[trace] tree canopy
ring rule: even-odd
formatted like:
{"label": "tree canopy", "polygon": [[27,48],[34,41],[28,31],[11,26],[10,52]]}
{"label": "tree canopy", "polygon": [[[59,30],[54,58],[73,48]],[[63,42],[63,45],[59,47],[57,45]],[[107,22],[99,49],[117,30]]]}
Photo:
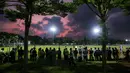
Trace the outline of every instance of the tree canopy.
{"label": "tree canopy", "polygon": [[107,15],[109,11],[113,8],[119,7],[125,9],[130,10],[129,8],[130,4],[129,6],[130,1],[128,0],[74,0],[75,3],[79,5],[82,4],[86,4],[90,9],[91,10],[95,13],[98,17],[103,18],[103,16],[106,16],[106,18],[109,16]]}
{"label": "tree canopy", "polygon": [[[5,11],[7,19],[8,17],[11,21],[15,21],[17,19],[24,19],[25,21],[26,14],[29,13],[41,15],[55,15],[53,14],[59,15],[65,17],[64,15],[67,15],[68,12],[72,12],[76,11],[76,5],[72,3],[68,3],[58,0],[54,1],[56,0],[18,0],[17,2],[20,4],[11,4],[13,5],[7,4],[7,6],[16,6],[16,10],[6,9]],[[10,2],[11,2],[11,0],[7,0]]]}

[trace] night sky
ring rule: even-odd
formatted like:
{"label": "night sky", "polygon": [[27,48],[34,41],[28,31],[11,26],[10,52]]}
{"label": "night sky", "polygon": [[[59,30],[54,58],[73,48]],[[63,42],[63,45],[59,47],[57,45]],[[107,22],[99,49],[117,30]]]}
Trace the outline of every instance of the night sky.
{"label": "night sky", "polygon": [[[67,16],[64,18],[63,18],[59,16],[54,15],[46,16],[37,15],[33,15],[32,22],[30,29],[29,35],[37,35],[42,37],[46,35],[48,37],[52,37],[52,34],[49,29],[52,25],[55,25],[57,28],[56,36],[59,37],[73,37],[77,38],[86,36],[87,37],[93,37],[93,39],[96,35],[93,34],[92,31],[93,28],[98,26],[99,18],[87,7],[88,6],[84,4],[84,5],[79,6],[78,9],[77,13],[71,13]],[[109,36],[113,38],[120,39],[129,39],[130,37],[130,28],[129,30],[130,24],[130,14],[128,17],[128,15],[126,16],[120,8],[113,8],[109,13],[109,17],[107,21],[109,30]],[[17,22],[12,22],[10,21],[1,14],[0,17],[0,32],[4,32],[15,33],[22,35],[24,35],[24,21],[22,20],[17,19]]]}

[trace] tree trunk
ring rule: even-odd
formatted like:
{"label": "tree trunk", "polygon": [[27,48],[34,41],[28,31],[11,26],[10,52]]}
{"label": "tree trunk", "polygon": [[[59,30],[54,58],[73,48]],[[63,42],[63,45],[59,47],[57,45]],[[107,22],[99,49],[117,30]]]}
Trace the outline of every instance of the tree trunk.
{"label": "tree trunk", "polygon": [[28,69],[27,70],[28,66],[27,63],[28,65],[28,39],[29,27],[25,25],[25,31],[24,44],[24,72],[26,73]]}
{"label": "tree trunk", "polygon": [[103,72],[106,73],[106,51],[107,39],[108,35],[107,37],[107,28],[105,23],[105,19],[102,23],[102,62]]}
{"label": "tree trunk", "polygon": [[27,14],[27,15],[25,19],[25,31],[24,44],[24,73],[27,73],[28,71],[28,40],[29,30],[31,23],[32,17],[32,13],[31,13]]}

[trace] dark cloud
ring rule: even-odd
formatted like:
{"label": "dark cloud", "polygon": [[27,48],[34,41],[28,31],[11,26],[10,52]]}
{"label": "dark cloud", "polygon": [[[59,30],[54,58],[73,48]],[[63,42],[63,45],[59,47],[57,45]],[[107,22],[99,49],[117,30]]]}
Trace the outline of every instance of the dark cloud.
{"label": "dark cloud", "polygon": [[[98,21],[99,22],[97,18],[96,19],[96,15],[87,7],[88,6],[84,4],[84,5],[79,6],[78,11],[77,13],[73,14],[72,13],[69,17],[68,15],[70,22],[67,24],[70,26],[75,26],[78,28],[73,28],[74,30],[75,31],[71,33],[75,33],[75,34],[79,32],[81,32],[85,34],[87,35],[85,36],[91,37],[95,37],[92,34],[92,28],[98,25]],[[124,15],[123,10],[119,8],[114,8],[110,11],[109,12],[109,17],[107,22],[108,22],[109,33],[110,35],[109,34],[110,37],[119,39],[130,38],[130,28],[129,30],[130,24],[130,16],[128,16]],[[86,32],[83,32],[84,31]]]}
{"label": "dark cloud", "polygon": [[31,24],[31,27],[34,28],[35,28],[42,31],[43,29],[44,28],[40,26],[39,21],[38,24]]}
{"label": "dark cloud", "polygon": [[[41,31],[47,31],[49,32],[45,35],[50,35],[52,34],[52,31],[51,33],[49,29],[51,29],[49,28],[53,26],[57,27],[57,32],[56,33],[57,35],[61,33],[63,30],[64,32],[64,27],[62,22],[61,21],[61,17],[55,16],[51,17],[53,18],[45,17],[44,16],[43,21],[40,21],[36,24],[31,24],[31,27],[35,29],[37,29]],[[48,22],[48,24],[44,25],[44,20],[47,20]],[[43,37],[44,35],[44,34],[39,35]],[[41,26],[42,25],[44,26]],[[33,29],[32,30],[33,32]]]}
{"label": "dark cloud", "polygon": [[80,34],[81,32],[83,37],[88,35],[92,35],[90,34],[89,34],[92,27],[96,25],[98,25],[97,22],[96,15],[90,10],[86,4],[79,6],[77,13],[73,14],[71,14],[68,16],[70,21],[68,24],[69,26],[74,27],[73,30],[75,31],[71,32],[76,34],[80,32]]}
{"label": "dark cloud", "polygon": [[[48,34],[47,32],[46,36],[50,36],[52,34],[49,30],[52,25],[56,26],[58,30],[56,33],[58,35],[63,32],[68,30],[69,28],[72,29],[74,30],[72,31],[68,31],[67,35],[65,36],[72,37],[78,37],[82,36],[82,37],[86,36],[91,37],[95,37],[92,34],[92,28],[98,25],[98,19],[94,13],[87,7],[88,6],[84,4],[84,5],[79,6],[78,9],[77,13],[70,14],[66,17],[68,17],[68,21],[69,21],[65,26],[63,21],[62,20],[61,22],[62,18],[57,16],[47,17],[43,17],[42,21],[38,21],[38,23],[36,20],[37,23],[31,25],[32,28],[30,30],[30,34],[33,34],[38,33],[33,30],[36,29],[38,30],[36,31],[48,31]],[[107,21],[108,23],[108,28],[110,28],[109,31],[110,35],[109,36],[113,38],[120,38],[118,39],[130,38],[130,28],[129,30],[130,24],[130,16],[128,16],[124,15],[124,14],[120,8],[113,8],[109,13],[109,17]],[[10,23],[7,18],[3,18],[2,19],[3,15],[0,15],[0,24],[4,24],[0,26],[2,27],[4,25],[9,25]],[[24,32],[23,30],[21,31],[21,30],[17,28],[16,30],[14,27],[13,31],[16,32],[16,31],[22,32],[21,34],[25,33]],[[63,28],[66,26],[70,26],[69,27],[68,29]],[[45,34],[40,34],[40,36],[45,36]],[[5,22],[9,22],[9,24],[5,24]],[[43,21],[48,21],[46,22]]]}
{"label": "dark cloud", "polygon": [[112,14],[108,21],[109,22],[109,26],[110,30],[109,29],[110,35],[111,37],[123,39],[128,38],[130,38],[130,27],[129,29],[130,25],[130,16],[126,16],[123,12],[117,12],[113,14]]}
{"label": "dark cloud", "polygon": [[54,26],[57,27],[57,33],[55,34],[58,34],[64,30],[64,27],[62,22],[60,20],[62,19],[59,17],[55,16],[49,19],[45,19],[48,20],[49,23],[48,24],[44,26],[44,30],[48,30],[49,32],[50,27]]}

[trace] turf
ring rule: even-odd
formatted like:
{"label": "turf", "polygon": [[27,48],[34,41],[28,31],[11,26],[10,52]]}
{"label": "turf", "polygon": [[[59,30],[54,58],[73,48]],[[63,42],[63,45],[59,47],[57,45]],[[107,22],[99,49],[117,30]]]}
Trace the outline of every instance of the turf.
{"label": "turf", "polygon": [[[60,46],[62,53],[62,57],[63,55],[63,50],[65,47],[68,48],[69,51],[69,47],[70,48],[74,49],[74,47],[80,48],[81,46],[82,48],[87,46],[89,50],[90,48],[94,49],[95,47],[98,48],[98,46],[101,50],[101,45],[84,45],[86,46],[82,45],[35,45],[37,52],[39,48],[41,48],[45,50],[46,46],[48,48],[52,47],[50,48],[56,48],[57,51]],[[12,48],[17,46],[12,46],[10,47],[0,47],[1,48],[5,48],[4,51],[7,52],[11,51]],[[120,49],[120,45],[112,45],[110,47],[116,47],[119,51]],[[130,47],[130,45],[124,45],[123,47],[123,51],[126,51],[126,48],[129,47]],[[33,45],[29,45],[28,50],[28,51],[35,46]],[[123,58],[124,56],[122,53],[120,57]],[[30,54],[29,52],[28,56]],[[24,48],[23,45],[22,47]],[[106,46],[108,47],[110,46]],[[16,56],[16,58],[17,58],[17,57]]]}
{"label": "turf", "polygon": [[[95,47],[98,48],[98,46],[101,50],[101,45],[84,45],[86,46],[80,45],[74,45],[76,46],[69,45],[71,46],[67,45],[68,46],[64,45],[35,45],[37,51],[39,47],[40,48],[41,47],[43,49],[47,48],[45,47],[51,48],[49,47],[54,48],[56,48],[56,50],[60,47],[62,51],[66,46],[66,48],[70,49],[68,48],[73,48],[77,46],[78,49],[80,46],[83,47],[87,46],[89,50],[90,48],[94,49]],[[7,52],[13,48],[13,47],[17,47],[16,46],[12,46],[10,47],[0,47],[1,48],[5,48],[5,50],[3,51]],[[130,47],[130,45],[125,45],[127,46],[123,46],[123,51],[127,50],[126,49],[126,47]],[[109,47],[117,47],[119,50],[120,46],[119,45],[115,45],[113,46],[113,45]],[[29,50],[33,47],[35,46],[33,45],[29,45],[28,50]],[[23,47],[23,46],[22,45],[22,47]],[[108,47],[108,46],[107,45],[107,47]]]}

